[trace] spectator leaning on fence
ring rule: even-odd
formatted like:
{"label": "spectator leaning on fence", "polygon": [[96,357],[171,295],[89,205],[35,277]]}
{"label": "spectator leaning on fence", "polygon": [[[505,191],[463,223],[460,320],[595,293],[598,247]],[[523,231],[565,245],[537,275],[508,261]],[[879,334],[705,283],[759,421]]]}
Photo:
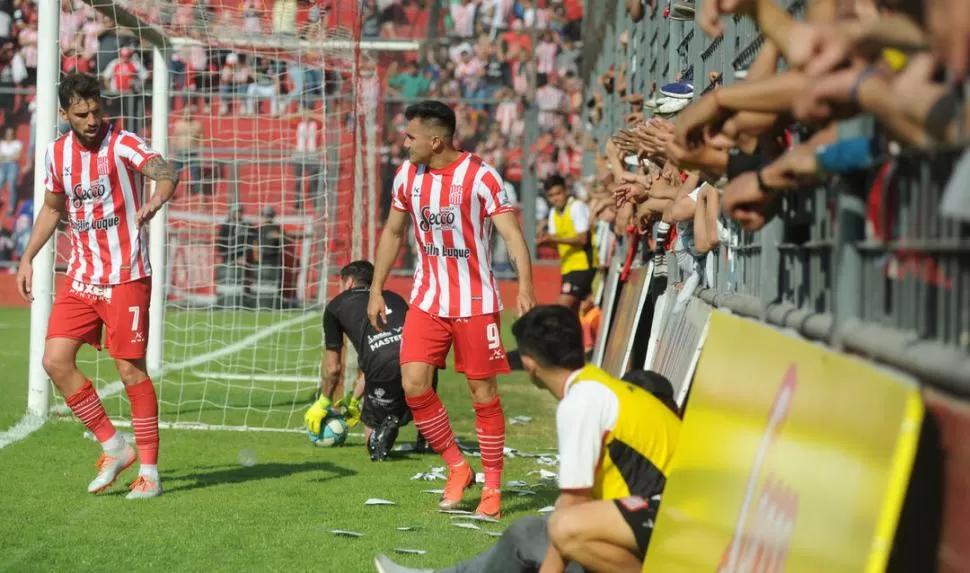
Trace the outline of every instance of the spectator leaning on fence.
{"label": "spectator leaning on fence", "polygon": [[[749,231],[757,231],[778,214],[785,194],[825,182],[831,177],[890,164],[895,149],[918,149],[957,141],[966,101],[952,80],[962,78],[968,67],[970,33],[959,32],[970,19],[970,2],[960,0],[920,3],[911,1],[885,5],[859,3],[836,19],[835,3],[825,0],[809,1],[805,21],[796,21],[785,8],[767,1],[705,2],[697,16],[700,27],[711,36],[723,33],[720,11],[744,13],[757,22],[766,40],[740,82],[723,86],[720,74],[694,79],[714,86],[699,98],[689,81],[672,82],[649,94],[626,93],[628,71],[623,65],[606,71],[588,99],[592,123],[602,121],[604,95],[616,92],[631,106],[625,127],[614,133],[597,159],[599,181],[594,187],[592,212],[596,217],[614,210],[618,231],[629,221],[652,233],[655,248],[670,247],[691,287],[709,281],[710,252],[730,238],[725,215]],[[875,136],[840,137],[836,123],[864,113],[878,121]],[[867,231],[872,239],[886,240],[892,237],[875,209],[870,209]],[[871,191],[870,203],[880,200],[894,175],[890,168]],[[951,196],[956,206],[970,201],[965,190],[956,185]],[[597,198],[597,185],[611,190],[614,203]],[[641,15],[637,2],[626,3],[634,21]],[[677,19],[692,19],[693,11],[681,10]],[[619,48],[626,51],[625,35],[621,35]],[[958,7],[964,10],[957,15],[945,10]]]}

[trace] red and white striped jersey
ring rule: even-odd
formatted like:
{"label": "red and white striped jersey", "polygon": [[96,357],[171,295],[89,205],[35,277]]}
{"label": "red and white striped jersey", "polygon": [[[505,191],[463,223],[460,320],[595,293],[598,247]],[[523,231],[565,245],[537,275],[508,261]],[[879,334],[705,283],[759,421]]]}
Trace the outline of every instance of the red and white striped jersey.
{"label": "red and white striped jersey", "polygon": [[66,194],[69,233],[72,247],[66,274],[73,280],[94,285],[116,285],[140,279],[151,274],[145,237],[137,225],[136,214],[142,203],[142,169],[147,161],[160,155],[135,134],[109,127],[98,149],[87,149],[77,142],[72,132],[62,135],[48,147],[45,160],[46,170],[45,187],[48,192]]}
{"label": "red and white striped jersey", "polygon": [[444,169],[435,169],[405,161],[398,170],[393,185],[393,209],[411,214],[419,257],[410,298],[411,304],[432,315],[455,318],[489,314],[503,310],[500,296],[491,268],[491,216],[513,211],[513,207],[496,170],[474,154],[463,152],[454,163]]}

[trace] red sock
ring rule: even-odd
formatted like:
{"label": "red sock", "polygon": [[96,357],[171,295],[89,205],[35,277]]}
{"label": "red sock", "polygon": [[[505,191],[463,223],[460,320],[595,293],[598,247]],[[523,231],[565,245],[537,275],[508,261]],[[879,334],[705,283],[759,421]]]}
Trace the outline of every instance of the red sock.
{"label": "red sock", "polygon": [[415,424],[417,428],[436,452],[441,456],[449,467],[459,466],[464,463],[464,457],[457,446],[447,413],[439,397],[433,389],[429,389],[422,395],[415,397],[406,397],[406,401],[412,412]]}
{"label": "red sock", "polygon": [[501,489],[501,480],[504,463],[505,419],[500,399],[498,396],[490,402],[481,404],[475,402],[476,427],[485,478],[485,487],[491,489]]}
{"label": "red sock", "polygon": [[140,465],[157,465],[159,443],[158,422],[158,407],[156,394],[151,380],[147,379],[141,382],[125,387],[131,404],[133,432],[138,449]]}
{"label": "red sock", "polygon": [[66,398],[66,403],[71,410],[94,435],[102,443],[106,442],[116,435],[116,430],[108,417],[99,397],[90,381],[85,381],[84,385],[76,392]]}

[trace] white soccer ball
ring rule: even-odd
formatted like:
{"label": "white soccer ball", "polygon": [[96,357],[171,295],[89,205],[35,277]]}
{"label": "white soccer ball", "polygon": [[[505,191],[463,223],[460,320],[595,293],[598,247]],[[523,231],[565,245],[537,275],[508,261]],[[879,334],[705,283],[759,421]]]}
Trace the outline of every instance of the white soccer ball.
{"label": "white soccer ball", "polygon": [[341,416],[327,416],[321,425],[319,434],[310,434],[311,442],[318,447],[332,447],[341,445],[346,441],[348,430],[347,424]]}

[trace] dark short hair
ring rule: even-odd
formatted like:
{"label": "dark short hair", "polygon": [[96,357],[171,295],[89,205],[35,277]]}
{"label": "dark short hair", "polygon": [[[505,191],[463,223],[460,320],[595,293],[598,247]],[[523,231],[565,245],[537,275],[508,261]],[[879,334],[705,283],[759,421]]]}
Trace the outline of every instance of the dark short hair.
{"label": "dark short hair", "polygon": [[512,325],[512,331],[517,341],[521,355],[530,357],[546,368],[562,368],[574,370],[585,366],[585,357],[582,326],[576,313],[563,306],[557,305],[541,305],[533,308]]}
{"label": "dark short hair", "polygon": [[548,191],[554,187],[559,186],[566,187],[566,183],[564,178],[561,175],[555,174],[548,177],[544,182],[544,189]]}
{"label": "dark short hair", "polygon": [[92,99],[97,100],[101,100],[101,84],[96,76],[89,74],[73,72],[65,75],[58,86],[58,98],[60,108],[66,111],[70,106],[73,101],[78,100],[82,101]]}
{"label": "dark short hair", "polygon": [[405,111],[405,117],[408,121],[417,118],[424,122],[444,129],[449,142],[453,137],[456,130],[457,122],[455,113],[451,107],[439,101],[433,100],[427,100],[408,106]]}
{"label": "dark short hair", "polygon": [[345,280],[348,278],[353,278],[355,286],[369,286],[373,283],[374,267],[369,261],[363,260],[357,260],[346,265],[341,269],[340,274],[341,280]]}
{"label": "dark short hair", "polygon": [[674,392],[672,384],[666,377],[659,373],[651,370],[633,370],[627,373],[621,378],[625,381],[635,385],[649,392],[659,400],[674,413],[679,416],[681,415],[680,408],[678,407],[674,398]]}

